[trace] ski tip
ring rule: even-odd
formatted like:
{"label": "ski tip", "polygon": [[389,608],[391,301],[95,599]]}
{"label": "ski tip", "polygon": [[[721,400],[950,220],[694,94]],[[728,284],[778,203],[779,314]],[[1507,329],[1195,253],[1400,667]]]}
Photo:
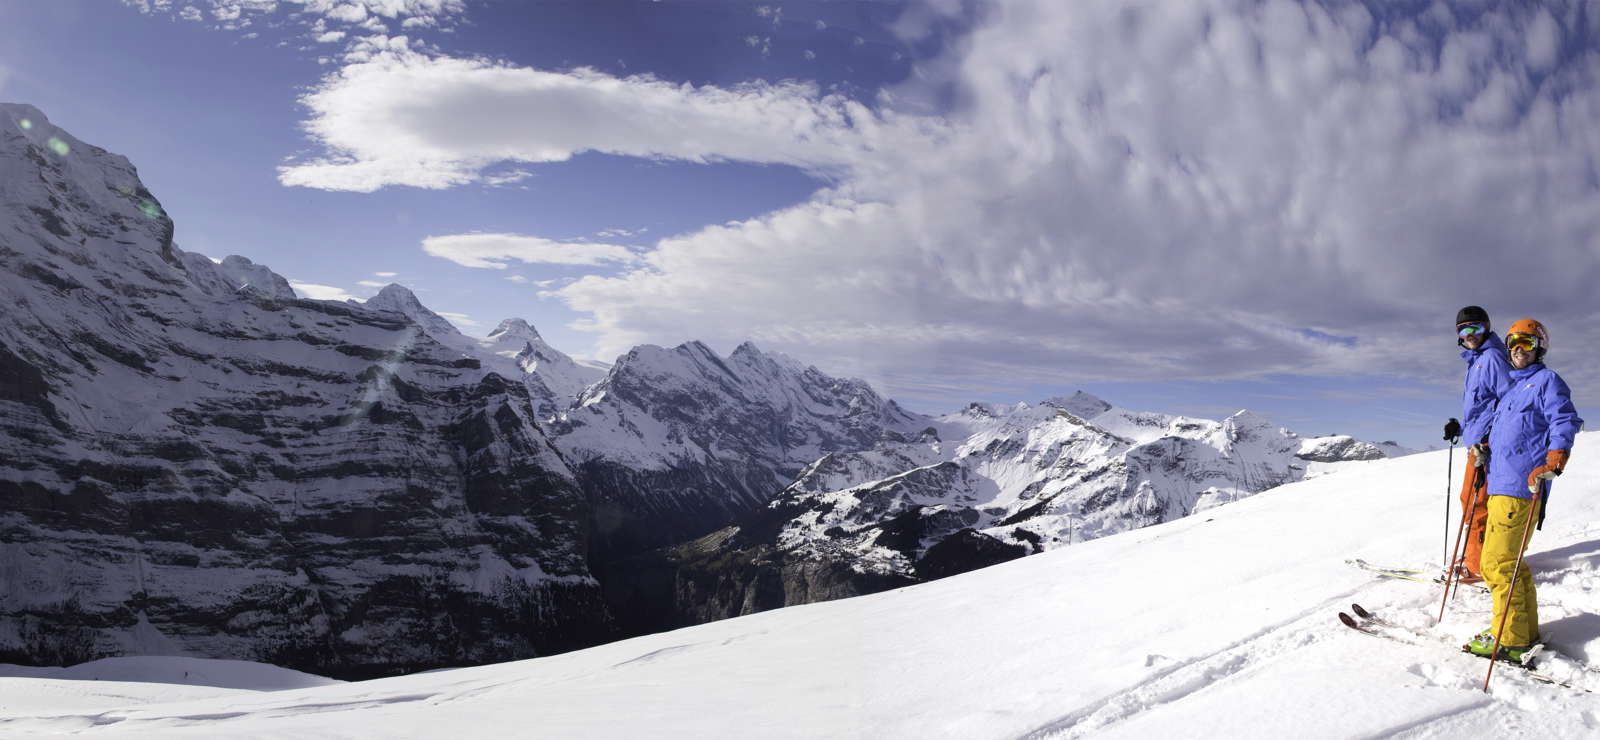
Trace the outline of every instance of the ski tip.
{"label": "ski tip", "polygon": [[1345,612],[1340,612],[1338,616],[1340,621],[1347,626],[1354,628],[1358,627],[1355,619]]}
{"label": "ski tip", "polygon": [[1353,603],[1351,606],[1353,612],[1358,616],[1364,619],[1372,619],[1372,614],[1359,604]]}

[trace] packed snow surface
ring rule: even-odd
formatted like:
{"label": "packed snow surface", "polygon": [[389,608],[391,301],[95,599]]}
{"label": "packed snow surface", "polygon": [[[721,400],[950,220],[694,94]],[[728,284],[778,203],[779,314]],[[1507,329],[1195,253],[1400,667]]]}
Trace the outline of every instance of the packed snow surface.
{"label": "packed snow surface", "polygon": [[[1594,737],[1600,730],[1600,696],[1535,682],[1515,668],[1497,669],[1491,693],[1480,691],[1487,662],[1456,652],[1457,645],[1489,622],[1487,595],[1463,591],[1438,627],[1439,586],[1381,579],[1343,564],[1347,558],[1418,567],[1437,566],[1443,555],[1447,455],[1444,451],[1363,463],[1168,523],[1072,546],[949,579],[865,597],[783,609],[540,659],[354,683],[214,695],[126,696],[128,682],[92,684],[64,694],[56,678],[6,678],[0,708],[0,736],[76,733],[93,737],[797,737],[1006,738],[1099,737]],[[1536,575],[1544,634],[1557,652],[1546,669],[1590,690],[1600,685],[1600,609],[1600,435],[1580,436],[1569,472],[1557,481],[1544,530],[1535,535],[1528,559]],[[1437,638],[1437,647],[1399,645],[1344,629],[1335,618],[1353,602]],[[9,698],[51,693],[50,701]]]}

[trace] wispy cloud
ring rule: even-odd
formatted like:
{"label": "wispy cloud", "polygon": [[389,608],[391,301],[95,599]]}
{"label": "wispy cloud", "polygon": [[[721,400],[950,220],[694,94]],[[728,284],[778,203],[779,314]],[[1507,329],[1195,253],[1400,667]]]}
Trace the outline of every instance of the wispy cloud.
{"label": "wispy cloud", "polygon": [[290,286],[298,295],[315,300],[333,300],[337,301],[354,300],[359,300],[357,297],[338,287],[310,283],[294,280],[289,280]]}
{"label": "wispy cloud", "polygon": [[472,319],[469,315],[457,313],[445,312],[438,312],[438,315],[448,320],[460,329],[467,330],[471,330],[481,328],[485,325],[483,322]]}
{"label": "wispy cloud", "polygon": [[554,163],[588,151],[638,157],[707,162],[734,160],[791,164],[829,175],[881,163],[897,149],[878,151],[905,132],[895,130],[910,119],[887,120],[843,95],[822,94],[813,84],[754,82],[734,89],[674,83],[647,76],[615,77],[589,68],[560,73],[471,59],[431,56],[411,48],[403,37],[366,40],[367,46],[346,56],[355,61],[327,77],[301,101],[313,114],[305,126],[324,152],[280,168],[280,180],[287,185],[366,192],[394,184],[434,189],[492,180],[485,170],[503,163]]}
{"label": "wispy cloud", "polygon": [[638,257],[626,247],[588,242],[558,242],[537,237],[499,233],[475,233],[469,234],[427,237],[423,242],[423,249],[428,254],[446,259],[467,267],[497,269],[506,269],[512,261],[537,264],[587,265],[630,264],[638,262]]}

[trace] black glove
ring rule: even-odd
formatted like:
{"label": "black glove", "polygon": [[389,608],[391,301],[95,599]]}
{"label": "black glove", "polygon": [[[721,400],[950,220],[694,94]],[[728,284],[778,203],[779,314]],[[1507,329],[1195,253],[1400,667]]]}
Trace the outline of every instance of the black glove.
{"label": "black glove", "polygon": [[1454,444],[1459,438],[1462,432],[1461,426],[1458,420],[1454,418],[1450,418],[1444,428],[1444,435],[1443,439]]}

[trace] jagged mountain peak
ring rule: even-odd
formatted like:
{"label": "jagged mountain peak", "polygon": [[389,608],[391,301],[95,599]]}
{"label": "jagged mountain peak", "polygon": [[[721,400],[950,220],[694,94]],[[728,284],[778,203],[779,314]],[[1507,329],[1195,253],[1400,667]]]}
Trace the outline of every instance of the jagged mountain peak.
{"label": "jagged mountain peak", "polygon": [[365,303],[370,306],[423,306],[412,291],[399,283],[390,283],[385,286],[374,296]]}
{"label": "jagged mountain peak", "polygon": [[507,339],[511,338],[543,341],[541,336],[535,328],[525,320],[521,318],[508,318],[500,322],[495,329],[486,336],[490,339]]}
{"label": "jagged mountain peak", "polygon": [[408,317],[435,339],[453,346],[461,344],[464,337],[454,325],[425,306],[409,288],[397,283],[391,283],[380,290],[377,294],[360,305],[370,309],[398,312]]}
{"label": "jagged mountain peak", "polygon": [[1080,390],[1067,397],[1054,397],[1043,401],[1042,405],[1051,407],[1066,411],[1083,419],[1091,419],[1113,408],[1111,404],[1097,397]]}
{"label": "jagged mountain peak", "polygon": [[225,276],[233,287],[240,290],[248,288],[270,297],[285,299],[293,299],[298,297],[287,280],[264,265],[257,264],[245,257],[237,255],[229,255],[217,265],[218,270]]}
{"label": "jagged mountain peak", "polygon": [[126,158],[85,143],[51,123],[41,110],[29,104],[0,103],[0,174],[35,172],[37,177],[0,176],[0,211],[19,233],[17,239],[7,239],[8,244],[26,244],[62,240],[103,257],[122,260],[142,254],[155,256],[172,268],[184,269],[173,243],[174,226],[164,209],[139,179],[136,169]]}

